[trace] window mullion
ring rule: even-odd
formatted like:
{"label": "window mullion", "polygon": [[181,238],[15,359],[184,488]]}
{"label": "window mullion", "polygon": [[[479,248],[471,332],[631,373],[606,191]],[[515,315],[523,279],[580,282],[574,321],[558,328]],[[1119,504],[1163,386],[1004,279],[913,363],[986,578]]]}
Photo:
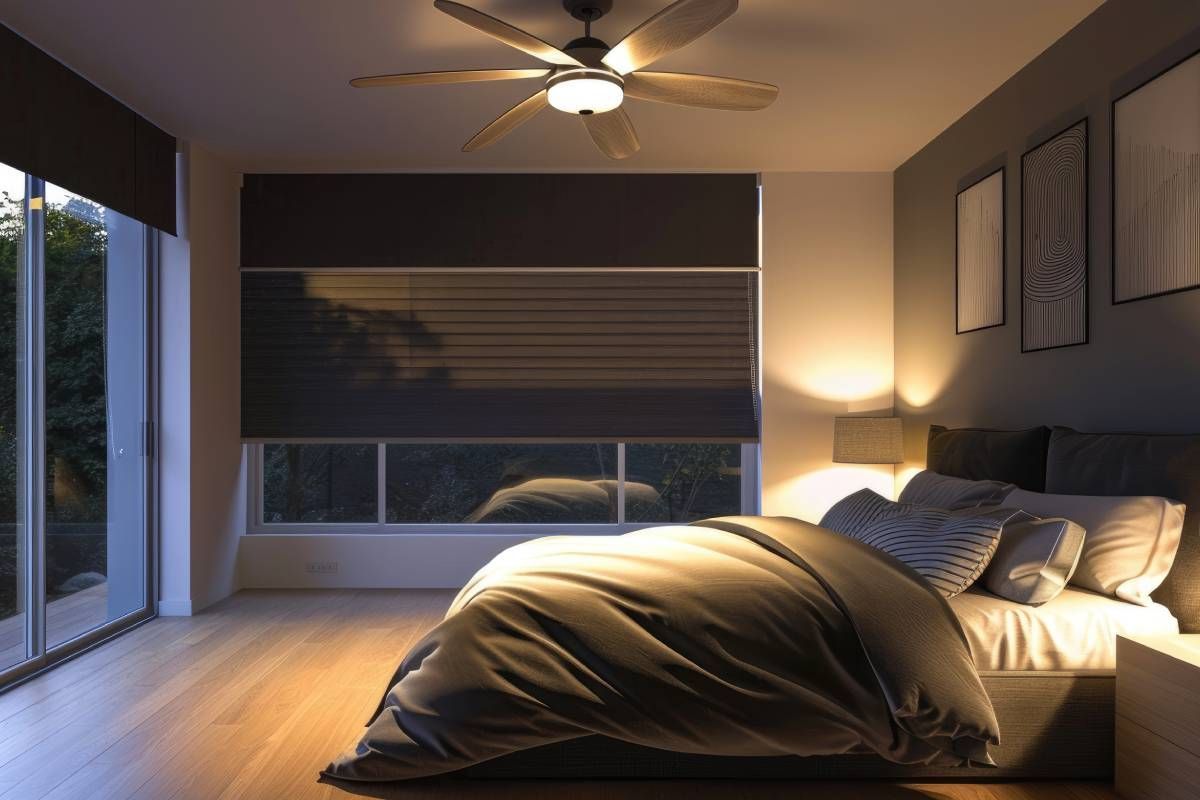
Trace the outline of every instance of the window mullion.
{"label": "window mullion", "polygon": [[387,521],[386,514],[386,444],[381,442],[377,446],[377,524],[381,526],[385,525]]}
{"label": "window mullion", "polygon": [[617,445],[617,520],[618,524],[623,524],[626,520],[626,510],[625,506],[626,496],[626,463],[625,459],[626,453],[624,442]]}
{"label": "window mullion", "polygon": [[254,445],[256,462],[255,469],[255,523],[260,526],[265,524],[265,505],[264,484],[265,454],[265,445],[261,444]]}

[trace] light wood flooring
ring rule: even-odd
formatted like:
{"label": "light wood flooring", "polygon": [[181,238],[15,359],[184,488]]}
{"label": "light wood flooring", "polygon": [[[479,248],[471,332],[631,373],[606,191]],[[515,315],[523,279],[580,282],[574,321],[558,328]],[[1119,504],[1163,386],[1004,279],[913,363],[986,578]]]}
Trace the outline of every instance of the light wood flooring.
{"label": "light wood flooring", "polygon": [[[68,641],[101,625],[108,621],[107,584],[102,583],[48,602],[46,609],[47,635],[52,646]],[[21,662],[25,657],[25,613],[18,613],[0,620],[0,669]]]}
{"label": "light wood flooring", "polygon": [[135,798],[142,800],[245,798],[256,800],[365,797],[431,799],[449,798],[606,800],[620,798],[829,798],[841,800],[1113,800],[1110,788],[1099,784],[1038,783],[970,784],[660,782],[438,781],[390,785],[332,785],[318,782],[318,771],[338,752],[353,745],[397,663],[413,641],[438,621],[453,593],[429,591],[243,591],[193,618],[159,618],[0,696],[0,800]]}

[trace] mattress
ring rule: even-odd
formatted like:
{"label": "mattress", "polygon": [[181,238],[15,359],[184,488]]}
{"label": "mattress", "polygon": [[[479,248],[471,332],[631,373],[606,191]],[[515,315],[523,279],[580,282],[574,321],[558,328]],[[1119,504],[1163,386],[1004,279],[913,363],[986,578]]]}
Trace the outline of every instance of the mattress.
{"label": "mattress", "polygon": [[1011,602],[975,587],[949,600],[966,634],[972,655],[979,670],[1055,670],[1114,669],[1116,660],[1116,635],[1121,634],[1171,634],[1179,632],[1178,622],[1163,605],[1139,606],[1071,586],[1053,600],[1037,607]]}

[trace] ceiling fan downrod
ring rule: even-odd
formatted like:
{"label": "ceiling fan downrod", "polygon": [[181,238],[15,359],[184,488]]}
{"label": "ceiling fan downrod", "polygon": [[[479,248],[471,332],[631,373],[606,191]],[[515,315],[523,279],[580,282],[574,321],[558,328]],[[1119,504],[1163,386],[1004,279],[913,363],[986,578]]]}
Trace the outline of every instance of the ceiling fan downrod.
{"label": "ceiling fan downrod", "polygon": [[613,4],[612,0],[563,0],[564,9],[573,17],[583,22],[585,26],[585,38],[591,38],[591,24],[602,17],[611,10]]}

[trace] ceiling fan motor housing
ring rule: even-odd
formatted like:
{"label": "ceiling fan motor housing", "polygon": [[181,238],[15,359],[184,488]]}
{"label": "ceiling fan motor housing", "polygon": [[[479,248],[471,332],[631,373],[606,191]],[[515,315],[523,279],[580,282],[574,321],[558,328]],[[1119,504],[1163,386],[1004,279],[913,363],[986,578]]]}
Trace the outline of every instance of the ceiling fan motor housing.
{"label": "ceiling fan motor housing", "polygon": [[549,91],[549,101],[555,109],[584,116],[611,111],[621,104],[624,94],[624,79],[601,60],[611,49],[604,41],[586,35],[570,42],[562,49],[586,66],[582,67],[558,67],[547,81],[546,87]]}
{"label": "ceiling fan motor housing", "polygon": [[558,69],[547,81],[548,99],[553,107],[562,111],[586,116],[591,114],[612,111],[620,105],[624,96],[624,83],[620,76],[605,68],[568,68]]}

